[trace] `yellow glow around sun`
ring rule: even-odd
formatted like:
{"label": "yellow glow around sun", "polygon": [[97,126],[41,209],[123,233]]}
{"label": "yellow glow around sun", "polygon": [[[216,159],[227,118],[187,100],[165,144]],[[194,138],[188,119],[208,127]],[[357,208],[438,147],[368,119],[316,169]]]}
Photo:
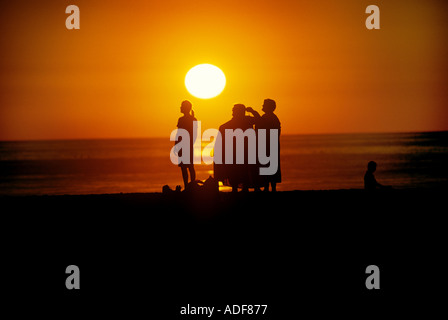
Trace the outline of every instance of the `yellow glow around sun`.
{"label": "yellow glow around sun", "polygon": [[198,98],[207,99],[215,97],[221,93],[225,87],[226,83],[226,78],[223,72],[217,67],[213,65],[209,64],[201,64],[196,66],[189,70],[185,78],[185,85],[189,93]]}

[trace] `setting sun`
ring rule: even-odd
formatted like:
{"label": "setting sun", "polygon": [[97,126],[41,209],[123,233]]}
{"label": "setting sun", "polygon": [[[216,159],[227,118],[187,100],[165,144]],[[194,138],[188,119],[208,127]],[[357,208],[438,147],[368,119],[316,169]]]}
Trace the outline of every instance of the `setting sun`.
{"label": "setting sun", "polygon": [[220,94],[223,90],[226,84],[226,78],[222,70],[215,66],[210,64],[201,64],[196,66],[189,70],[185,78],[185,85],[189,93],[198,98],[205,99],[213,98]]}

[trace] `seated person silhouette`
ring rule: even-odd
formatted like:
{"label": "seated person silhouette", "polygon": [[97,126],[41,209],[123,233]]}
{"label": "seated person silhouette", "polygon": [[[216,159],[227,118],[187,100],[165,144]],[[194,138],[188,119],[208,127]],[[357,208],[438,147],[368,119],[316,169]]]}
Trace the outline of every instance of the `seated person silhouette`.
{"label": "seated person silhouette", "polygon": [[[218,181],[222,181],[224,185],[230,185],[233,192],[238,192],[238,187],[242,187],[242,191],[248,191],[248,187],[253,187],[252,174],[252,169],[253,165],[249,165],[247,160],[248,148],[248,144],[245,142],[244,149],[245,159],[244,164],[236,164],[235,155],[236,157],[236,144],[233,145],[233,153],[234,159],[233,164],[214,164],[214,173],[215,177]],[[231,143],[231,141],[225,141],[225,129],[240,129],[244,131],[248,129],[253,128],[255,121],[254,117],[246,116],[246,107],[242,104],[235,104],[232,110],[232,119],[220,126],[219,130],[221,134],[221,141],[216,143],[215,148],[221,148],[223,160],[225,157],[225,147],[226,143]]]}
{"label": "seated person silhouette", "polygon": [[370,161],[367,166],[367,170],[364,176],[364,189],[370,191],[378,189],[391,188],[387,186],[385,186],[377,182],[374,176],[374,172],[376,171],[377,163],[373,161]]}

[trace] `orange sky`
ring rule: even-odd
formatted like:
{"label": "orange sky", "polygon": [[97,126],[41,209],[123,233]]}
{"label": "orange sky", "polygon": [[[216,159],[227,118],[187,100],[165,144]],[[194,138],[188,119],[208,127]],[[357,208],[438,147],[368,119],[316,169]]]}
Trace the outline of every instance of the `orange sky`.
{"label": "orange sky", "polygon": [[[52,1],[11,1],[0,8],[1,51],[0,66],[0,140],[137,137],[167,137],[176,126],[181,100],[192,100],[198,120],[202,120],[202,129],[216,127],[231,118],[231,108],[234,103],[242,103],[260,110],[264,97],[277,100],[277,112],[285,134],[304,133],[376,132],[448,130],[448,117],[446,79],[448,72],[447,22],[448,6],[445,1],[318,1],[248,1],[244,0],[216,1],[194,1],[172,0],[156,1],[92,0]],[[201,63],[211,63],[221,68],[227,76],[227,87],[218,98],[207,100],[195,99],[185,90],[184,77],[189,68]],[[378,5],[381,11],[381,30],[365,29],[365,8],[372,3]],[[65,29],[65,7],[71,4],[79,5],[81,15],[81,30]]]}

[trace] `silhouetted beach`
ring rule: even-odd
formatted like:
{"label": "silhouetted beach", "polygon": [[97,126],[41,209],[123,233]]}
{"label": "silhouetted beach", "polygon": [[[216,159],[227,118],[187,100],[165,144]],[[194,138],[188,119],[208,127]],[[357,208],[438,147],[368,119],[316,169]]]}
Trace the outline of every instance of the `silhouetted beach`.
{"label": "silhouetted beach", "polygon": [[[31,196],[1,197],[0,201],[7,210],[2,215],[7,237],[12,244],[11,257],[6,264],[16,272],[26,272],[31,264],[39,276],[32,285],[49,290],[39,292],[51,299],[59,293],[72,298],[58,283],[65,277],[56,270],[75,262],[85,271],[82,282],[84,299],[79,301],[84,305],[94,302],[94,295],[119,303],[124,298],[135,302],[150,298],[155,312],[166,315],[176,311],[181,303],[239,301],[248,298],[267,302],[278,308],[275,314],[291,314],[300,300],[304,309],[312,309],[323,296],[338,303],[348,300],[365,307],[374,302],[379,308],[405,298],[411,301],[424,291],[430,296],[442,264],[444,201],[446,190],[409,189],[369,192],[362,190],[298,191],[270,193],[221,193],[213,200],[199,195],[150,193],[62,196]],[[367,292],[363,283],[365,266],[377,264],[383,272],[381,295]],[[20,290],[28,286],[26,278],[14,278],[14,288]],[[415,270],[425,274],[425,282],[410,281]]]}
{"label": "silhouetted beach", "polygon": [[[178,0],[38,1],[3,1],[0,11],[1,36],[0,77],[0,251],[2,311],[21,319],[48,318],[102,319],[261,320],[398,318],[438,319],[446,308],[447,238],[446,209],[448,190],[448,121],[447,58],[448,1],[242,1]],[[184,314],[185,307],[212,310],[206,314]],[[267,314],[253,314],[257,306],[267,306]],[[224,314],[237,306],[237,314]]]}
{"label": "silhouetted beach", "polygon": [[[322,307],[319,303],[324,298],[329,308],[342,308],[348,300],[360,308],[397,306],[397,300],[419,303],[422,291],[431,297],[446,266],[443,262],[445,238],[443,208],[448,183],[446,132],[429,133],[283,136],[281,144],[282,179],[277,192],[219,192],[198,188],[180,192],[173,190],[183,181],[178,168],[170,162],[168,156],[171,145],[166,139],[148,139],[6,142],[0,143],[0,196],[5,242],[6,287],[13,294],[29,291],[44,299],[71,308],[75,299],[81,307],[96,307],[99,300],[118,306],[127,303],[151,303],[151,313],[169,319],[177,317],[180,307],[189,303],[217,305],[227,303],[268,303],[274,316],[295,314],[299,300],[302,310],[314,311]],[[81,293],[66,290],[64,269],[74,263],[82,270]],[[382,290],[374,292],[367,291],[365,285],[365,267],[376,264],[382,272]],[[372,159],[378,163],[376,170],[370,170],[366,180],[391,185],[393,189],[363,190],[367,165]],[[205,180],[213,173],[212,166],[196,165],[197,179]],[[28,275],[31,269],[35,275],[31,289]],[[416,283],[415,271],[420,275]]]}
{"label": "silhouetted beach", "polygon": [[[53,141],[0,142],[0,195],[20,195],[89,194],[155,192],[161,192],[164,184],[173,188],[177,185],[183,185],[179,169],[170,162],[169,153],[173,143],[166,138],[160,139],[67,140]],[[378,163],[376,177],[379,182],[398,188],[439,188],[448,186],[448,132],[430,132],[426,133],[358,134],[312,135],[286,135],[281,137],[281,164],[283,180],[278,186],[278,191],[307,190],[323,190],[354,189],[363,188],[363,178],[367,163],[372,160]],[[204,180],[214,174],[212,165],[195,165],[197,179]]]}

